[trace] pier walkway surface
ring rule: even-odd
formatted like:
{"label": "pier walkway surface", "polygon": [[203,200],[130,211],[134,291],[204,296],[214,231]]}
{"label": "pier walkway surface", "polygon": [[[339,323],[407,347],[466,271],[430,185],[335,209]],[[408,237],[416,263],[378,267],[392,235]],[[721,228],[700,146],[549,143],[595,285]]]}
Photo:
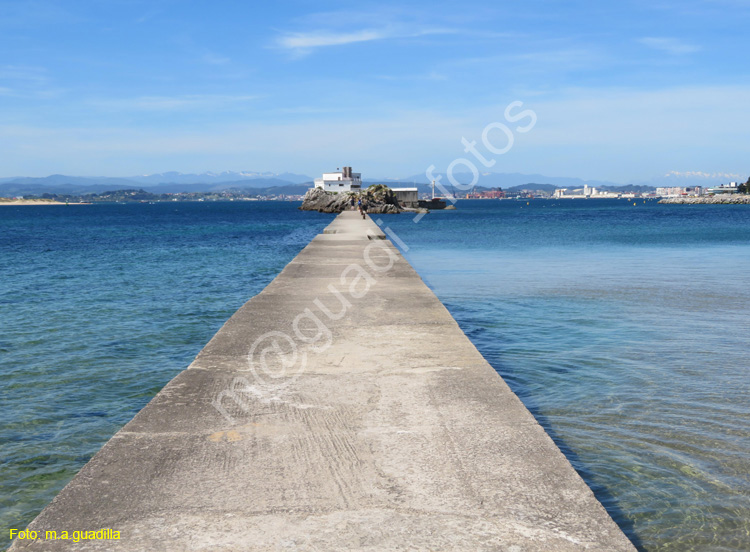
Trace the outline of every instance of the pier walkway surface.
{"label": "pier walkway surface", "polygon": [[[16,540],[11,550],[202,550],[506,550],[510,551],[635,550],[544,430],[465,336],[450,314],[374,222],[345,211],[307,245],[267,288],[236,312],[192,362],[104,446],[28,527],[39,532],[37,540]],[[45,532],[106,529],[120,532],[120,540],[45,540]]]}

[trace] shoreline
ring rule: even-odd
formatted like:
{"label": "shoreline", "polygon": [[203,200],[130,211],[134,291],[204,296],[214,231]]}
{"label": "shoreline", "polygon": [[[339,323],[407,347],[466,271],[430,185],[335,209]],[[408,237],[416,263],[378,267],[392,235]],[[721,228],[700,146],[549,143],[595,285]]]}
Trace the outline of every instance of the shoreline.
{"label": "shoreline", "polygon": [[90,203],[66,203],[53,201],[41,200],[20,200],[4,201],[0,200],[0,206],[7,206],[30,205],[63,205],[61,206],[70,205],[90,205]]}

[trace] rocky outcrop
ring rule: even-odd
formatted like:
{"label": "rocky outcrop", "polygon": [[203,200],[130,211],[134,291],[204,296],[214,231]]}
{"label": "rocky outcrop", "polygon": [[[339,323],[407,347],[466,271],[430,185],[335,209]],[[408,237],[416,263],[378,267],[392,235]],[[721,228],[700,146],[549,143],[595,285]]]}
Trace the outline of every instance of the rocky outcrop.
{"label": "rocky outcrop", "polygon": [[402,211],[392,191],[385,186],[372,186],[361,192],[351,192],[331,193],[318,188],[312,188],[305,194],[302,205],[298,209],[305,210],[311,210],[328,213],[339,213],[343,211],[352,209],[352,199],[356,207],[357,201],[361,198],[366,205],[368,214],[396,214]]}
{"label": "rocky outcrop", "polygon": [[338,213],[351,208],[351,200],[355,197],[355,204],[357,194],[344,192],[335,194],[327,192],[318,188],[312,188],[306,192],[300,209],[330,213]]}
{"label": "rocky outcrop", "polygon": [[720,195],[701,197],[684,197],[666,198],[659,201],[662,204],[750,204],[750,195],[728,194]]}

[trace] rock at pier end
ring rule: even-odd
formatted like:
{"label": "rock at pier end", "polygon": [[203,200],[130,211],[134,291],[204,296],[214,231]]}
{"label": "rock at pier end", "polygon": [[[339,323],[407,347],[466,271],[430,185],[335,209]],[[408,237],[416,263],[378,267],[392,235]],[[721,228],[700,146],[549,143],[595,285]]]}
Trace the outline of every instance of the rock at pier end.
{"label": "rock at pier end", "polygon": [[300,209],[331,213],[338,213],[356,208],[359,198],[366,204],[368,214],[397,214],[403,210],[399,204],[393,191],[385,185],[375,184],[360,192],[328,192],[318,188],[311,188],[305,195]]}

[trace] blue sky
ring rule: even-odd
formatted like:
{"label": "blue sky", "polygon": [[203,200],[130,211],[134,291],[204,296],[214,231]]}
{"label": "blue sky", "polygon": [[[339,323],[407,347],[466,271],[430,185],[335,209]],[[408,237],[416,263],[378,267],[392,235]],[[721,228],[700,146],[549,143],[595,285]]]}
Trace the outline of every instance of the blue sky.
{"label": "blue sky", "polygon": [[736,174],[744,180],[750,172],[750,65],[747,42],[750,25],[750,0],[714,0],[590,2],[570,1],[482,2],[263,2],[131,0],[0,1],[0,176],[64,174],[123,176],[169,171],[194,172],[233,170],[317,173],[347,164],[372,177],[402,177],[422,172],[433,164],[440,173],[456,158],[466,157],[460,138],[481,142],[482,130],[492,122],[505,122],[504,108],[515,100],[537,113],[537,123],[529,133],[516,133],[512,150],[498,157],[491,170],[637,182],[674,171]]}

